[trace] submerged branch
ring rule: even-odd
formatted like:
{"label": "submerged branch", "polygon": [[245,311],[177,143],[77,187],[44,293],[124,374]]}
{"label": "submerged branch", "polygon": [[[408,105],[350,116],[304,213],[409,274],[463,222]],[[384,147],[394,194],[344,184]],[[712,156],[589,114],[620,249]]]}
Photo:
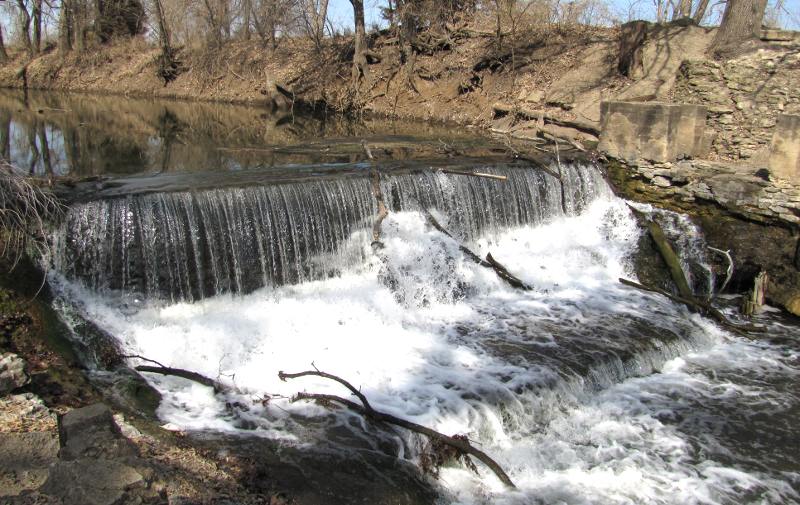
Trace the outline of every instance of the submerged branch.
{"label": "submerged branch", "polygon": [[[183,369],[170,367],[158,366],[140,365],[135,367],[135,370],[139,372],[152,373],[168,376],[173,376],[183,378],[203,385],[212,388],[216,393],[233,391],[231,388],[217,381],[195,372]],[[146,361],[153,361],[145,358]]]}
{"label": "submerged branch", "polygon": [[474,457],[483,463],[509,488],[517,488],[499,464],[484,452],[474,447],[466,437],[445,435],[435,430],[389,414],[373,409],[369,404],[364,396],[345,380],[334,375],[318,371],[307,371],[293,374],[278,373],[281,380],[305,376],[318,376],[330,379],[343,384],[362,401],[361,405],[350,400],[335,395],[304,393],[299,393],[294,397],[294,401],[305,400],[313,400],[324,404],[337,403],[354,411],[373,421],[395,425],[425,436],[453,448],[461,454],[467,454]]}
{"label": "submerged branch", "polygon": [[[499,277],[513,287],[519,289],[528,291],[533,289],[523,281],[514,275],[505,267],[492,257],[491,254],[487,254],[487,258],[483,259],[464,245],[459,243],[458,247],[470,260],[484,267],[493,269]],[[435,218],[427,209],[424,212],[427,222],[442,234],[454,240],[455,239]]]}

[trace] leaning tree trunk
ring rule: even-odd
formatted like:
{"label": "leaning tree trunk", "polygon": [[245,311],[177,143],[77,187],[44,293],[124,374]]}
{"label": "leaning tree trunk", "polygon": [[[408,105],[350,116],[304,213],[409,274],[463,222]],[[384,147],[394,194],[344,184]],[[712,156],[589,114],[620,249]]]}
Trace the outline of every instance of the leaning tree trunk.
{"label": "leaning tree trunk", "polygon": [[741,43],[751,39],[759,39],[767,0],[728,0],[720,26],[711,45],[711,52],[720,56],[739,47]]}
{"label": "leaning tree trunk", "polygon": [[693,16],[693,21],[698,25],[702,22],[705,17],[709,4],[709,0],[700,0],[700,2],[698,3]]}
{"label": "leaning tree trunk", "polygon": [[367,52],[365,22],[364,5],[363,0],[350,0],[353,7],[354,15],[354,25],[355,30],[354,49],[352,73],[353,84],[356,88],[362,79],[368,75],[367,60]]}

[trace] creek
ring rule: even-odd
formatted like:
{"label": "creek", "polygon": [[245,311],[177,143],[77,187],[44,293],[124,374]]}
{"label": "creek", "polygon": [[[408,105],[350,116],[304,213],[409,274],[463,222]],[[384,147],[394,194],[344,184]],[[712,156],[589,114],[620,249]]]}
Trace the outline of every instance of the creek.
{"label": "creek", "polygon": [[[44,96],[30,98],[26,109],[5,107],[10,157],[37,174],[102,174],[108,178],[74,200],[61,227],[53,233],[52,281],[62,313],[81,339],[77,318],[87,318],[113,336],[125,351],[212,377],[237,387],[241,392],[215,396],[209,388],[174,377],[146,376],[162,394],[159,418],[191,432],[269,439],[282,446],[348,455],[372,466],[378,486],[392,487],[396,470],[385,458],[417,463],[426,441],[405,431],[371,425],[352,412],[289,399],[299,391],[348,396],[340,384],[313,377],[281,382],[278,371],[297,372],[315,367],[353,382],[375,408],[449,434],[464,434],[505,469],[519,489],[509,490],[482,465],[477,475],[459,465],[444,466],[435,485],[444,503],[670,503],[800,503],[800,438],[796,425],[800,409],[800,347],[797,322],[770,308],[754,320],[770,328],[759,340],[734,335],[663,297],[623,286],[617,278],[636,279],[635,264],[643,232],[625,201],[615,196],[598,166],[582,161],[550,162],[549,171],[501,156],[499,145],[477,135],[455,133],[444,127],[261,117],[256,109],[120,99]],[[708,294],[716,284],[701,234],[686,217],[636,204],[660,222],[675,245],[696,292]],[[377,166],[390,213],[384,222],[380,256],[370,246],[376,210],[368,172]],[[462,243],[483,257],[489,252],[533,289],[520,291],[463,255]],[[361,138],[389,154],[370,164],[360,154]],[[453,166],[507,177],[499,180],[443,172]],[[453,234],[450,238],[425,223],[428,210]],[[722,296],[719,304],[734,319],[736,301]],[[40,153],[34,163],[31,142]]]}

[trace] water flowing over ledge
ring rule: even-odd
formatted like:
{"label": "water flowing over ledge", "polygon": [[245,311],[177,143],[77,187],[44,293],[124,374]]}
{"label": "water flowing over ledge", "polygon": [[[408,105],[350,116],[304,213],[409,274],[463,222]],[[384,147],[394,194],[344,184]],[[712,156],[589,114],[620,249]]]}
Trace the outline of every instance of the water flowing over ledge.
{"label": "water flowing over ledge", "polygon": [[[80,279],[94,290],[118,290],[143,297],[190,301],[227,292],[246,293],[263,286],[288,284],[329,277],[364,262],[364,234],[377,210],[366,178],[333,179],[254,187],[148,194],[94,201],[72,207],[64,225],[55,235],[55,269],[74,279]],[[384,177],[383,190],[392,211],[434,208],[444,213],[453,231],[467,241],[514,226],[542,223],[552,218],[576,213],[599,192],[607,190],[597,171],[588,167],[571,165],[564,168],[561,181],[537,169],[509,168],[492,170],[509,178],[505,181],[424,172]]]}
{"label": "water flowing over ledge", "polygon": [[[74,208],[59,238],[67,249],[55,278],[64,304],[75,303],[80,312],[116,337],[125,350],[234,384],[245,393],[221,398],[207,388],[170,377],[147,377],[164,394],[159,416],[182,428],[268,437],[305,450],[342,453],[371,462],[374,454],[416,462],[422,447],[419,438],[368,424],[353,414],[286,400],[299,390],[342,395],[338,385],[310,378],[294,385],[280,382],[277,371],[305,371],[311,364],[353,381],[378,409],[451,434],[466,434],[503,466],[520,489],[510,493],[487,471],[477,476],[460,467],[445,467],[439,481],[445,503],[676,503],[797,502],[800,477],[792,465],[793,417],[800,409],[798,346],[739,340],[658,295],[641,293],[618,284],[617,277],[633,277],[631,262],[641,233],[625,202],[613,196],[593,166],[567,166],[562,172],[562,181],[533,169],[490,168],[509,177],[505,183],[430,172],[383,177],[383,191],[393,212],[384,222],[385,264],[371,255],[368,233],[376,211],[367,179],[308,181],[301,184],[142,195],[87,203]],[[420,209],[433,208],[455,235],[482,255],[490,251],[536,290],[516,291],[464,257],[456,242],[428,226]],[[702,240],[687,220],[668,214],[665,227],[700,289],[710,280],[703,267]],[[107,295],[117,290],[142,296],[139,302]],[[377,465],[385,486],[391,482],[391,468]],[[791,328],[774,324],[775,336],[791,334]],[[383,282],[390,267],[394,283]]]}

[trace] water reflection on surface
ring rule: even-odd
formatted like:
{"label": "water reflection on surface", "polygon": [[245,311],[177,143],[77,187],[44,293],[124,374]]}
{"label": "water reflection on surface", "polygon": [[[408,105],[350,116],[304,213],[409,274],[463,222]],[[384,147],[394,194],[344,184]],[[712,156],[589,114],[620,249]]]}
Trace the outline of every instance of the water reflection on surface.
{"label": "water reflection on surface", "polygon": [[116,96],[30,92],[26,95],[20,91],[0,90],[0,155],[28,173],[43,176],[125,175],[168,172],[188,172],[252,169],[280,165],[355,162],[363,157],[361,146],[352,139],[364,137],[390,143],[390,152],[378,151],[375,156],[388,155],[394,159],[412,158],[443,149],[473,147],[486,141],[477,135],[454,131],[449,126],[366,119],[355,121],[334,117],[312,117],[293,114],[275,116],[260,107],[147,99],[132,99]]}

